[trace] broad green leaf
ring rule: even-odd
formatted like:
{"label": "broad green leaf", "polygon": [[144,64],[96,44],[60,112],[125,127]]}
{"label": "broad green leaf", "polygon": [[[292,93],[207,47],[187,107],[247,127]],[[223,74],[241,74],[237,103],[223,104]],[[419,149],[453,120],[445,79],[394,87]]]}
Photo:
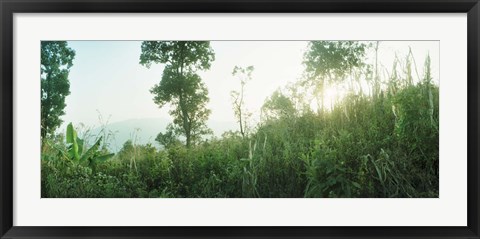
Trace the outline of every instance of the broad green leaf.
{"label": "broad green leaf", "polygon": [[68,151],[70,151],[68,153],[71,159],[79,160],[80,158],[79,151],[78,153],[79,148],[77,142],[77,138],[78,138],[75,130],[73,127],[72,123],[69,123],[67,126],[66,139],[67,143],[70,143],[71,145]]}
{"label": "broad green leaf", "polygon": [[75,131],[74,131],[72,123],[70,123],[67,125],[66,134],[66,142],[71,144],[72,143],[74,142],[74,135]]}
{"label": "broad green leaf", "polygon": [[99,137],[99,138],[93,146],[89,149],[87,151],[83,156],[82,154],[81,161],[82,161],[86,160],[92,157],[97,152],[101,142],[102,138],[103,137]]}

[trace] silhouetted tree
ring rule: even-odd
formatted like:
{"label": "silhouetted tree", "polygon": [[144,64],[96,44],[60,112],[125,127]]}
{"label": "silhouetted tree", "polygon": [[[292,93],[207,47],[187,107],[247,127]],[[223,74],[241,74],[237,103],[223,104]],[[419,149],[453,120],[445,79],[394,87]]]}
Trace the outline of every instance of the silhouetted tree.
{"label": "silhouetted tree", "polygon": [[141,48],[140,64],[149,68],[152,63],[161,63],[166,65],[160,83],[155,85],[150,91],[154,96],[154,102],[161,107],[168,103],[173,106],[170,112],[174,119],[173,121],[174,133],[185,136],[186,140],[186,146],[189,147],[203,135],[212,131],[205,125],[211,111],[205,107],[209,100],[208,91],[201,78],[196,72],[199,70],[205,70],[209,69],[214,58],[214,54],[213,50],[210,46],[210,42],[204,41],[143,41]]}

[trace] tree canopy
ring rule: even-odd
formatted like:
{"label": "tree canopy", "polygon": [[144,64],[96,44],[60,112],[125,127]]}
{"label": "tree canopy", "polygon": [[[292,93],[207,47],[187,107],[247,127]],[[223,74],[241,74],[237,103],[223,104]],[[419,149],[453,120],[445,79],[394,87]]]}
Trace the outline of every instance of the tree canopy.
{"label": "tree canopy", "polygon": [[265,115],[267,120],[276,119],[286,118],[294,116],[296,110],[291,100],[286,96],[279,90],[276,90],[265,102],[262,107],[262,111]]}
{"label": "tree canopy", "polygon": [[330,81],[343,80],[345,76],[351,73],[351,70],[365,65],[364,60],[365,53],[368,46],[367,43],[355,41],[313,41],[309,43],[309,48],[304,56],[305,71],[309,79],[321,78],[322,80],[326,78]]}
{"label": "tree canopy", "polygon": [[59,117],[65,114],[64,110],[66,106],[65,99],[70,93],[69,73],[72,66],[75,55],[75,51],[69,47],[66,41],[42,41],[41,44],[41,135],[43,139],[49,134],[53,133],[55,129],[61,125],[62,121]]}
{"label": "tree canopy", "polygon": [[317,97],[322,101],[318,103],[322,108],[323,106],[324,90],[327,84],[340,82],[344,81],[347,76],[351,75],[355,69],[359,69],[366,65],[365,60],[365,55],[367,48],[371,45],[364,42],[354,41],[312,41],[304,55],[305,77],[304,85],[313,87]]}

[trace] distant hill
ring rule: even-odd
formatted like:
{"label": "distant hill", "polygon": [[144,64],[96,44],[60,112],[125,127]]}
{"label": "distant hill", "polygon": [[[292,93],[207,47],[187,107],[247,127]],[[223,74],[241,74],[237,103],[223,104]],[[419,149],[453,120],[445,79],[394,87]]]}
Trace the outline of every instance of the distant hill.
{"label": "distant hill", "polygon": [[[167,126],[171,121],[167,119],[159,118],[141,118],[139,119],[131,119],[123,121],[111,123],[105,126],[106,131],[113,133],[114,137],[110,137],[109,143],[110,145],[109,149],[114,152],[118,152],[127,140],[133,140],[136,134],[136,144],[145,144],[150,143],[156,147],[160,148],[159,144],[155,140],[155,139],[159,132],[164,132]],[[220,137],[224,131],[237,130],[238,126],[235,122],[226,122],[210,120],[207,124],[213,131],[215,136]],[[101,132],[102,128],[96,128],[91,131],[91,135],[97,135]]]}
{"label": "distant hill", "polygon": [[[123,121],[111,123],[105,126],[105,130],[112,133],[114,137],[110,137],[109,142],[110,150],[117,152],[121,149],[123,145],[127,140],[133,140],[136,135],[136,144],[143,144],[152,143],[152,145],[159,146],[155,142],[155,138],[158,133],[164,131],[169,122],[167,119],[157,118],[142,118],[140,119],[131,119]],[[93,135],[99,134],[103,127],[99,127],[94,129],[91,131]]]}

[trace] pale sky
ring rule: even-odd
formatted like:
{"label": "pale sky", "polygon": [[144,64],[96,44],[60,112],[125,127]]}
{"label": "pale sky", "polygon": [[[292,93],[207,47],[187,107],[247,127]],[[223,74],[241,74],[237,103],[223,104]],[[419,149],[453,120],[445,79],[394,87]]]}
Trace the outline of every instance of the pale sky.
{"label": "pale sky", "polygon": [[[62,118],[65,123],[72,122],[76,125],[80,123],[93,127],[99,126],[99,112],[105,119],[109,118],[110,123],[132,119],[149,118],[170,118],[168,112],[170,107],[158,108],[153,101],[153,96],[149,91],[153,85],[160,81],[164,65],[154,65],[149,69],[139,64],[140,49],[141,41],[69,41],[68,45],[77,52],[69,76],[71,93],[66,99],[66,113]],[[210,100],[208,107],[212,112],[210,116],[211,120],[226,122],[235,122],[230,91],[239,89],[240,81],[231,75],[234,66],[240,66],[245,67],[253,65],[255,69],[252,75],[252,80],[245,86],[245,96],[247,109],[254,113],[254,120],[258,122],[258,113],[266,98],[270,96],[277,88],[284,87],[290,82],[294,82],[300,79],[304,68],[302,64],[303,55],[308,43],[304,41],[212,41],[211,45],[215,53],[215,59],[209,71],[199,73],[208,88]],[[381,41],[379,49],[379,65],[384,65],[390,72],[395,54],[404,60],[410,45],[421,77],[423,73],[423,65],[426,54],[430,53],[434,81],[439,82],[439,41]]]}

